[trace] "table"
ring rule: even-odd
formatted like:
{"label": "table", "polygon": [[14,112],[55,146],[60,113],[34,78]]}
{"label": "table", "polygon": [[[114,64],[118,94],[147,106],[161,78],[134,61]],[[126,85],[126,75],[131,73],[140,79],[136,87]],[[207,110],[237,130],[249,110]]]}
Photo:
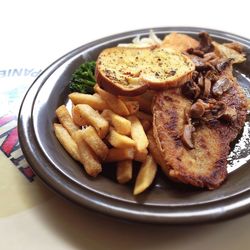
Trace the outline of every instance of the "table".
{"label": "table", "polygon": [[239,0],[233,5],[220,2],[215,3],[205,2],[201,4],[194,0],[169,2],[157,0],[150,2],[137,2],[129,0],[122,2],[108,0],[104,1],[55,1],[51,2],[22,0],[24,1],[7,1],[1,4],[2,12],[0,16],[1,29],[0,68],[0,198],[0,249],[27,249],[106,249],[110,250],[115,249],[204,249],[248,249],[250,244],[248,229],[250,228],[250,215],[248,214],[230,220],[210,224],[188,225],[182,226],[137,224],[104,216],[77,206],[63,199],[48,189],[32,172],[22,155],[17,139],[16,118],[21,99],[28,87],[41,70],[65,53],[87,42],[109,35],[129,30],[148,27],[173,26],[197,26],[218,29],[227,31],[250,38],[250,31],[247,27],[248,19],[248,9],[245,1]]}

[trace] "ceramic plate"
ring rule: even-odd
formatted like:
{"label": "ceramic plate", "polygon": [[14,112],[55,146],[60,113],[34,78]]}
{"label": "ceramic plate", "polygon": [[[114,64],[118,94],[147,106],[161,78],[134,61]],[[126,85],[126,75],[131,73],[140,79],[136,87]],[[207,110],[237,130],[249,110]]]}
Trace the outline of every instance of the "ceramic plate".
{"label": "ceramic plate", "polygon": [[[36,80],[27,92],[20,109],[18,126],[20,143],[25,157],[35,172],[44,182],[61,195],[83,206],[120,218],[143,222],[164,223],[189,223],[215,220],[229,217],[247,211],[250,207],[250,188],[249,137],[250,131],[248,118],[243,131],[232,148],[228,163],[228,169],[229,175],[227,180],[219,189],[212,191],[202,190],[171,182],[160,171],[150,189],[135,198],[132,194],[132,184],[120,185],[114,179],[114,166],[105,166],[105,173],[94,179],[87,176],[82,167],[67,154],[55,137],[52,123],[56,121],[55,110],[60,104],[67,104],[69,91],[67,86],[73,72],[83,61],[95,60],[100,52],[105,48],[115,46],[119,43],[129,43],[136,35],[147,36],[150,29],[143,29],[115,35],[98,40],[82,46],[72,51],[59,59],[47,68]],[[247,54],[247,61],[234,68],[234,73],[238,80],[245,90],[249,92],[250,60],[249,55],[250,43],[248,39],[224,32],[202,28],[182,27],[166,27],[153,29],[160,38],[173,31],[184,33],[197,38],[197,34],[202,31],[207,31],[215,41],[222,42],[237,41],[245,46]]]}

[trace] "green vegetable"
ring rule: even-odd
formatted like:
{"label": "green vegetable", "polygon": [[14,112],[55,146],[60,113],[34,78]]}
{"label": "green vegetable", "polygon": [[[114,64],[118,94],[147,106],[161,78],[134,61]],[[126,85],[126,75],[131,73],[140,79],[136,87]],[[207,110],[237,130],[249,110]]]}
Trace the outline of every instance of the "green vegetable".
{"label": "green vegetable", "polygon": [[75,70],[69,83],[69,88],[71,92],[77,92],[89,94],[93,94],[94,93],[94,89],[93,88],[96,83],[95,74],[94,76],[95,72],[96,62],[94,61],[90,61],[82,64]]}

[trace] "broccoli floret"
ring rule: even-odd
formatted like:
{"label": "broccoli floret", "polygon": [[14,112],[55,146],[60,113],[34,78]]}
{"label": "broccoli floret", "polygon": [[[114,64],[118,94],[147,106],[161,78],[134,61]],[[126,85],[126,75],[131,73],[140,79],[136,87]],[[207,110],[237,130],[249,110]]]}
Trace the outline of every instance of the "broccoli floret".
{"label": "broccoli floret", "polygon": [[72,75],[72,77],[69,83],[69,88],[71,92],[77,92],[89,94],[93,94],[94,93],[94,89],[93,88],[96,82],[95,75],[94,77],[95,72],[96,62],[94,61],[90,61],[80,65],[74,72]]}

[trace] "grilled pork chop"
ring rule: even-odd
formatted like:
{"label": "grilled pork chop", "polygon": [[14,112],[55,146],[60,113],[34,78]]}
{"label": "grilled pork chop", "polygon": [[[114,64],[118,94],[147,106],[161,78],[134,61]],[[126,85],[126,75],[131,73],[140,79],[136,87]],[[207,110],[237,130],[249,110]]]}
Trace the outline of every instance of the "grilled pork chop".
{"label": "grilled pork chop", "polygon": [[[216,104],[223,104],[224,114],[216,116],[219,111],[214,109],[210,109],[210,115],[216,115],[213,117],[206,116],[206,112],[202,111],[202,116],[198,119],[198,123],[193,125],[187,117],[187,110],[191,110],[195,101],[183,95],[183,91],[179,88],[158,92],[155,96],[152,109],[153,113],[153,133],[159,150],[160,150],[165,161],[165,167],[164,171],[173,180],[199,187],[211,189],[218,188],[227,176],[227,159],[230,149],[230,144],[237,136],[244,124],[247,112],[247,100],[243,91],[232,74],[232,66],[228,66],[222,69],[219,73],[216,71],[221,82],[226,78],[230,83],[229,87],[217,95],[212,93],[212,88],[215,84],[211,79],[210,84],[213,82],[208,95],[198,102],[208,107],[211,100]],[[192,145],[187,145],[183,139],[184,130],[187,125],[187,118],[189,126],[195,131],[186,131],[192,134]],[[198,74],[203,77],[204,71]],[[204,92],[206,87],[199,88]],[[194,117],[198,116],[196,112]],[[197,118],[191,121],[197,121]]]}

